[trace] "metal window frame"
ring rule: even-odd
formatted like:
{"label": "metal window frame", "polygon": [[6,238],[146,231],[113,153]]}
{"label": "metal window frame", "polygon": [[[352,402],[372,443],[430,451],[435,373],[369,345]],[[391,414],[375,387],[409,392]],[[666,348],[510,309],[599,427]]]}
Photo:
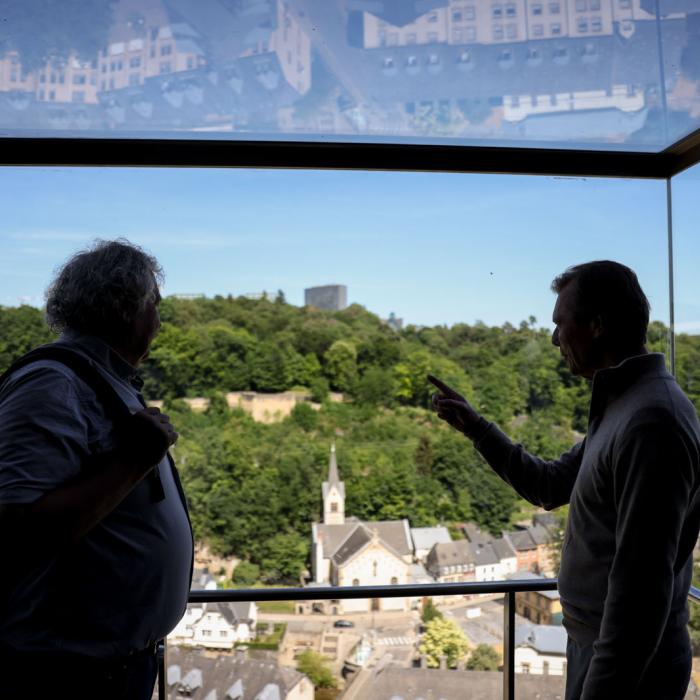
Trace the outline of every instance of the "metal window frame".
{"label": "metal window frame", "polygon": [[85,138],[49,132],[36,137],[6,137],[1,140],[0,165],[10,166],[167,167],[334,169],[512,174],[667,179],[700,161],[700,129],[661,152],[653,153],[618,150],[582,150],[555,148],[541,143],[537,147],[423,144],[409,139],[384,144],[376,139],[348,139],[335,141],[291,140],[270,135],[251,140],[192,138],[153,138],[152,134],[134,134],[118,139],[111,134],[92,134]]}

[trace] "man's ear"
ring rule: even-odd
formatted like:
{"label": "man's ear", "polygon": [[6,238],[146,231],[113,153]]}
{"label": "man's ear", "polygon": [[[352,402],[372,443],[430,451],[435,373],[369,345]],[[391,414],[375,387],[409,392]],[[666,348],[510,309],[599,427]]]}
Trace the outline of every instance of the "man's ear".
{"label": "man's ear", "polygon": [[603,335],[604,329],[603,319],[600,315],[596,315],[590,322],[590,327],[593,338],[599,338]]}

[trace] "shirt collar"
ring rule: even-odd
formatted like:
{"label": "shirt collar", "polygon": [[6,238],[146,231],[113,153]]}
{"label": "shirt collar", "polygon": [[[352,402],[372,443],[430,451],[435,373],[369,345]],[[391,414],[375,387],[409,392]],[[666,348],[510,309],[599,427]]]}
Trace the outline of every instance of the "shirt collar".
{"label": "shirt collar", "polygon": [[109,345],[101,339],[95,336],[78,332],[71,329],[66,329],[61,336],[60,341],[72,345],[77,345],[84,352],[116,376],[140,390],[143,384],[143,380],[138,373],[135,367],[126,360]]}
{"label": "shirt collar", "polygon": [[613,399],[621,395],[634,383],[645,376],[672,376],[666,371],[665,358],[662,353],[645,353],[645,354],[628,357],[619,364],[596,372],[593,379],[590,418],[601,412]]}

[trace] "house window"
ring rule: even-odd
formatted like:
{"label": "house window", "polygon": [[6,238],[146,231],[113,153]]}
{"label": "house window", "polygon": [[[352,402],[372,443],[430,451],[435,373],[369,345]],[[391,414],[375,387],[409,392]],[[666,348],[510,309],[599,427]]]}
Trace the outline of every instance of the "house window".
{"label": "house window", "polygon": [[48,93],[48,98],[50,101],[54,101],[55,99],[55,92],[54,90],[50,90]]}
{"label": "house window", "polygon": [[492,17],[495,19],[500,19],[503,15],[503,9],[501,5],[500,4],[498,5],[493,5],[492,8]]}
{"label": "house window", "polygon": [[462,43],[463,39],[463,33],[461,29],[453,29],[452,35],[452,39],[453,43]]}
{"label": "house window", "polygon": [[81,85],[86,84],[87,80],[85,75],[83,74],[74,74],[72,82],[76,85]]}
{"label": "house window", "polygon": [[575,6],[577,12],[585,12],[587,9],[587,0],[576,0]]}
{"label": "house window", "polygon": [[513,40],[517,38],[517,24],[507,24],[506,27],[506,35],[508,39]]}
{"label": "house window", "polygon": [[542,24],[536,24],[532,25],[532,30],[533,36],[538,37],[539,37],[543,36],[544,30],[544,28]]}
{"label": "house window", "polygon": [[430,43],[436,43],[438,40],[438,33],[436,32],[429,32],[427,36],[427,41]]}
{"label": "house window", "polygon": [[463,18],[462,11],[460,10],[454,10],[452,13],[452,21],[455,22],[461,22]]}
{"label": "house window", "polygon": [[167,73],[171,72],[171,66],[170,62],[161,62],[159,68],[159,72],[162,73]]}
{"label": "house window", "polygon": [[550,14],[559,14],[560,12],[560,3],[558,2],[551,2],[549,5],[549,10]]}
{"label": "house window", "polygon": [[211,630],[210,630],[204,629],[206,630],[202,630],[202,636],[205,637],[210,637],[212,633]]}
{"label": "house window", "polygon": [[591,31],[594,32],[598,33],[602,31],[602,19],[599,17],[593,17],[591,20]]}
{"label": "house window", "polygon": [[601,3],[600,0],[590,0],[590,10],[593,11],[600,11],[601,7]]}
{"label": "house window", "polygon": [[584,33],[588,31],[588,21],[585,19],[579,19],[577,22],[577,31],[580,33]]}
{"label": "house window", "polygon": [[437,12],[432,12],[428,14],[427,19],[429,23],[436,23],[438,20],[438,16]]}
{"label": "house window", "polygon": [[17,82],[18,78],[18,71],[15,69],[14,68],[11,72],[11,76],[10,78],[11,82]]}
{"label": "house window", "polygon": [[228,631],[226,630],[222,630],[220,631],[220,635],[223,639],[224,638],[228,637]]}
{"label": "house window", "polygon": [[129,79],[129,85],[132,86],[136,86],[140,84],[140,75],[138,74],[130,74]]}
{"label": "house window", "polygon": [[465,29],[465,33],[466,41],[475,41],[476,39],[476,29],[473,27],[468,27]]}
{"label": "house window", "polygon": [[502,25],[494,25],[492,29],[492,36],[494,40],[502,40],[503,38],[503,29]]}
{"label": "house window", "polygon": [[160,55],[162,56],[171,55],[172,53],[172,45],[170,44],[165,44],[161,46],[160,51]]}
{"label": "house window", "polygon": [[524,674],[529,674],[531,668],[530,663],[522,663],[521,666],[521,672]]}
{"label": "house window", "polygon": [[392,577],[390,582],[392,586],[393,585],[397,585],[398,583],[398,578],[396,577]]}
{"label": "house window", "polygon": [[533,4],[532,7],[532,14],[535,16],[539,16],[543,14],[543,8],[542,4]]}
{"label": "house window", "polygon": [[515,17],[517,13],[517,9],[515,4],[509,4],[505,6],[505,12],[507,17]]}
{"label": "house window", "polygon": [[136,68],[140,67],[141,63],[141,59],[139,56],[135,56],[130,58],[129,64],[130,68]]}
{"label": "house window", "polygon": [[549,662],[545,660],[544,662],[543,660],[543,674],[545,675],[549,675]]}
{"label": "house window", "polygon": [[474,20],[475,18],[475,10],[474,6],[468,6],[464,8],[464,14],[465,20]]}
{"label": "house window", "polygon": [[554,23],[550,25],[550,30],[552,35],[560,35],[561,33],[561,24],[557,23]]}

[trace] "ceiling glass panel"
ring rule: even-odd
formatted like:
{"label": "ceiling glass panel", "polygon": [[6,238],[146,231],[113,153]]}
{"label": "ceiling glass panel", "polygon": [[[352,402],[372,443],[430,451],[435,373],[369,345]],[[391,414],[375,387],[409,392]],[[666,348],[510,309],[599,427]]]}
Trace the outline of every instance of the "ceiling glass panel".
{"label": "ceiling glass panel", "polygon": [[130,0],[46,3],[42,0],[4,0],[0,28],[0,133],[6,136],[69,135],[131,137],[324,140],[437,143],[468,145],[524,146],[658,151],[700,127],[700,7],[697,0]]}

